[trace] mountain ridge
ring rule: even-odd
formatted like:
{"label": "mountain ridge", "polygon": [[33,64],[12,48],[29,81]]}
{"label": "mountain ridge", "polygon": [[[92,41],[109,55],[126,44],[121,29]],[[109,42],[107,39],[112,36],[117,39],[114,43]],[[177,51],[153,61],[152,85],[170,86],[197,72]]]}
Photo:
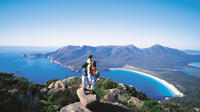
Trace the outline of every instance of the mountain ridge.
{"label": "mountain ridge", "polygon": [[[200,56],[198,55],[190,55],[180,50],[163,46],[158,44],[152,46],[148,48],[145,48],[141,49],[131,44],[132,45],[116,46],[118,45],[100,46],[85,46],[87,45],[81,46],[71,46],[71,45],[60,48],[53,52],[50,52],[42,55],[36,54],[40,57],[46,57],[50,58],[50,60],[63,66],[69,68],[74,71],[80,71],[81,65],[85,62],[86,62],[88,54],[93,54],[94,56],[94,60],[100,61],[98,63],[98,67],[100,71],[105,71],[109,68],[117,67],[121,67],[125,65],[132,65],[138,67],[149,69],[150,68],[174,68],[187,66],[188,63],[200,61]],[[27,57],[34,57],[35,54],[32,54]]]}

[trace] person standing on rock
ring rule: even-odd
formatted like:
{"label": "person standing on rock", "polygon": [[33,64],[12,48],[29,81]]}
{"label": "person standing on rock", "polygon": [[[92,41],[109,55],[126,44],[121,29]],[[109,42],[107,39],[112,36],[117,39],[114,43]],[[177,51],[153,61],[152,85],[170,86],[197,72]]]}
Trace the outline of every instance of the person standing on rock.
{"label": "person standing on rock", "polygon": [[96,79],[96,70],[97,72],[96,65],[96,61],[92,61],[91,70],[91,84],[90,93],[94,93],[94,91],[93,91]]}
{"label": "person standing on rock", "polygon": [[91,83],[91,71],[92,59],[93,55],[89,54],[91,55],[88,55],[87,64],[87,68],[88,78]]}
{"label": "person standing on rock", "polygon": [[86,87],[88,84],[89,86],[89,82],[87,74],[87,65],[89,64],[86,63],[82,65],[82,88],[84,91],[85,93]]}

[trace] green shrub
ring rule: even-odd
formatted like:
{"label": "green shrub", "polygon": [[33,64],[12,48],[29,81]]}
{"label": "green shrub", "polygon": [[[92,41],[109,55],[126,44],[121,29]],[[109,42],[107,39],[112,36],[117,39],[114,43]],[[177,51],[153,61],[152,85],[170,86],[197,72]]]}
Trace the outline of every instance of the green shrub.
{"label": "green shrub", "polygon": [[80,85],[82,80],[80,79],[82,78],[79,77],[75,78],[66,83],[65,87],[68,87],[72,85],[76,85],[79,86]]}
{"label": "green shrub", "polygon": [[13,77],[14,73],[12,73],[0,72],[0,77],[4,77],[2,78],[9,77],[9,78]]}
{"label": "green shrub", "polygon": [[133,111],[136,111],[136,107],[137,108],[135,104],[132,102],[126,105],[126,106]]}
{"label": "green shrub", "polygon": [[[39,84],[35,84],[29,83],[27,79],[23,77],[13,77],[13,74],[5,73],[0,73],[0,106],[1,110],[3,108],[4,111],[15,111],[24,112],[39,111],[39,108],[35,107],[32,106],[33,102],[28,93],[28,91],[32,92],[36,92],[36,89],[40,90],[39,89]],[[14,89],[18,90],[14,93],[10,93],[7,91],[12,89]],[[37,106],[37,100],[34,104],[34,106]],[[32,95],[32,97],[35,97],[35,95]],[[38,90],[38,94],[39,96],[39,92]],[[11,107],[13,108],[10,108]]]}
{"label": "green shrub", "polygon": [[124,89],[118,84],[116,88],[119,89]]}
{"label": "green shrub", "polygon": [[103,96],[107,94],[109,91],[110,90],[104,90],[100,88],[96,87],[94,87],[94,91],[96,92],[98,98],[103,100]]}
{"label": "green shrub", "polygon": [[38,90],[39,92],[40,86],[40,84],[31,82],[30,84],[29,82],[28,89],[28,90],[32,91],[32,94],[35,94]]}
{"label": "green shrub", "polygon": [[76,89],[67,89],[63,91],[54,92],[51,94],[49,96],[47,100],[41,100],[40,102],[42,106],[42,112],[57,111],[64,106],[65,106],[72,103],[77,102],[79,101],[78,97],[76,93]]}
{"label": "green shrub", "polygon": [[114,82],[110,79],[105,79],[102,86],[103,86],[104,89],[109,89],[116,88],[118,84],[115,82]]}
{"label": "green shrub", "polygon": [[165,112],[165,111],[162,107],[157,101],[153,100],[145,100],[143,106],[142,105],[142,110],[146,112]]}
{"label": "green shrub", "polygon": [[50,105],[52,103],[44,100],[41,100],[40,103],[46,105]]}

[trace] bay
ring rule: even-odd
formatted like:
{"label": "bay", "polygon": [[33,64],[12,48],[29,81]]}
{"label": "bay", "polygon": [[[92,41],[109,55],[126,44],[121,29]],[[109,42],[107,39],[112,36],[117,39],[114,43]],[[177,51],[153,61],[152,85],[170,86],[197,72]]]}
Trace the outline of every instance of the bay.
{"label": "bay", "polygon": [[200,62],[196,62],[188,64],[189,65],[195,67],[200,68]]}
{"label": "bay", "polygon": [[156,80],[150,77],[143,75],[140,74],[135,72],[123,70],[117,69],[107,72],[103,73],[102,72],[102,76],[109,78],[120,83],[123,83],[134,86],[136,89],[140,90],[146,94],[146,95],[151,97],[152,98],[157,100],[161,100],[166,97],[171,97],[175,95],[166,87],[162,84]]}

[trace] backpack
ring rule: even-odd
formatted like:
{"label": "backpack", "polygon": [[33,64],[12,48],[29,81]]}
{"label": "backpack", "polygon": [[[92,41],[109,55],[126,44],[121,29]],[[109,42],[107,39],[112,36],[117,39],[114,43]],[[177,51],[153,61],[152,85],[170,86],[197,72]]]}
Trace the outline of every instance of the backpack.
{"label": "backpack", "polygon": [[94,72],[96,73],[96,78],[99,78],[100,74],[99,71]]}

